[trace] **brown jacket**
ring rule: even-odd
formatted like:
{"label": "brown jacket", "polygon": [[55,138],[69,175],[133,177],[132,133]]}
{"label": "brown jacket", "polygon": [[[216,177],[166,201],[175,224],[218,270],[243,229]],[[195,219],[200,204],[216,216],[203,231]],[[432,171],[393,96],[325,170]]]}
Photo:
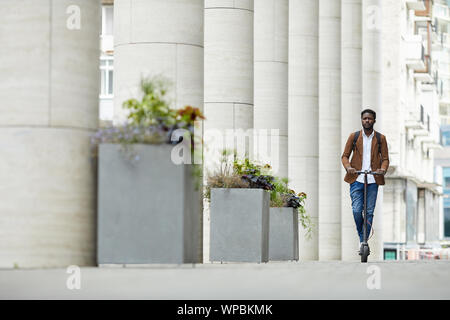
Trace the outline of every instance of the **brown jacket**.
{"label": "brown jacket", "polygon": [[[355,133],[350,134],[345,146],[344,151],[341,158],[344,169],[350,166],[354,168],[358,171],[362,170],[363,147],[363,131],[362,129],[356,142],[355,152],[350,162],[349,157],[353,150],[353,142]],[[387,171],[389,164],[388,148],[386,138],[384,135],[380,134],[381,144],[381,156],[378,152],[378,142],[376,138],[376,133],[372,139],[371,158],[371,168],[373,172],[381,168]],[[345,176],[344,181],[350,184],[357,180],[358,174],[351,174],[347,173]],[[380,175],[374,175],[375,180],[378,185],[384,185],[385,183],[384,176]]]}

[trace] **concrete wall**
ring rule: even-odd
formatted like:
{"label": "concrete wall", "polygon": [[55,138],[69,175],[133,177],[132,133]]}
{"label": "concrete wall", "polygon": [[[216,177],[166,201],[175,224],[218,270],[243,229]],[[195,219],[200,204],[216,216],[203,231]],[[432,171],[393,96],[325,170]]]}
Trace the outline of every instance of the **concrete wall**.
{"label": "concrete wall", "polygon": [[1,64],[0,69],[0,114],[0,144],[3,150],[0,165],[0,188],[2,196],[0,203],[0,267],[59,267],[72,264],[83,265],[94,265],[95,249],[95,182],[94,165],[90,157],[90,134],[96,129],[98,124],[100,1],[84,0],[77,1],[76,7],[70,7],[74,2],[69,0],[47,1],[6,0],[0,3],[0,18],[3,25],[0,31],[2,42],[0,49]]}

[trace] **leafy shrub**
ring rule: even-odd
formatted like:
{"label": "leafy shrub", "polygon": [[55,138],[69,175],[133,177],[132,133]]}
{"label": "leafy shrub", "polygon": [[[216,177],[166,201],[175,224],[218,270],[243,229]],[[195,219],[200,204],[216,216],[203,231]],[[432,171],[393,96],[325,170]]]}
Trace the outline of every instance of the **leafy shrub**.
{"label": "leafy shrub", "polygon": [[[183,137],[172,142],[172,135],[175,130],[180,129],[185,129],[193,136],[195,121],[205,118],[199,109],[191,106],[186,106],[180,110],[171,109],[166,99],[168,80],[162,77],[154,77],[141,80],[141,90],[143,94],[141,101],[134,99],[129,99],[123,103],[123,107],[129,111],[128,118],[128,122],[122,125],[105,128],[98,131],[93,135],[91,140],[93,144],[104,143],[112,143],[131,144],[135,143],[156,144],[168,143],[169,144],[176,144],[182,141]],[[191,139],[193,145],[195,139]]]}
{"label": "leafy shrub", "polygon": [[208,176],[205,194],[205,198],[210,200],[210,192],[211,188],[258,188],[270,191],[270,207],[291,207],[297,209],[302,226],[306,231],[306,236],[309,240],[312,236],[313,224],[309,215],[306,214],[305,206],[306,194],[302,192],[296,195],[295,191],[288,188],[288,179],[276,177],[271,174],[271,166],[267,164],[261,165],[252,162],[247,158],[240,160],[234,159],[232,165],[229,160],[229,156],[233,154],[230,151],[224,150],[221,156],[219,170],[213,174]]}

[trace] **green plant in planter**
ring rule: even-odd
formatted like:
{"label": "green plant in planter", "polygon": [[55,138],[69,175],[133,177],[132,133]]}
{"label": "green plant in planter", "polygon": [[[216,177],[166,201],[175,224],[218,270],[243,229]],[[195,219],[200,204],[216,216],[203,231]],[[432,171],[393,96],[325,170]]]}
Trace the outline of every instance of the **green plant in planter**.
{"label": "green plant in planter", "polygon": [[129,111],[128,120],[124,125],[105,128],[98,131],[92,138],[92,144],[105,143],[120,143],[126,148],[128,145],[137,143],[152,144],[161,144],[163,143],[176,144],[182,141],[182,137],[175,141],[171,140],[173,132],[177,129],[184,129],[193,134],[195,122],[201,119],[205,119],[200,110],[191,106],[187,106],[180,110],[171,109],[169,104],[166,99],[168,80],[160,76],[159,77],[147,78],[141,80],[141,88],[143,95],[140,101],[134,98],[128,100],[123,103],[123,107]]}
{"label": "green plant in planter", "polygon": [[[97,131],[91,138],[93,155],[97,156],[97,150],[96,145],[100,143],[119,143],[123,152],[129,160],[133,163],[141,159],[134,149],[133,145],[138,143],[145,144],[177,144],[183,141],[185,137],[191,141],[191,159],[194,159],[196,149],[194,146],[199,143],[198,138],[194,136],[194,128],[196,121],[205,119],[200,110],[191,106],[187,106],[178,110],[172,109],[166,97],[170,81],[161,76],[142,79],[140,85],[143,94],[141,100],[134,99],[129,99],[123,103],[123,107],[129,111],[127,122],[123,125],[104,128]],[[200,187],[201,175],[201,171],[196,168],[193,172],[196,183],[196,187]],[[178,129],[185,129],[185,136],[175,137],[175,141],[172,141],[174,131]]]}
{"label": "green plant in planter", "polygon": [[267,190],[273,190],[274,187],[273,182],[275,178],[271,175],[269,173],[270,166],[268,165],[263,166],[252,163],[246,158],[242,161],[235,159],[233,163],[233,168],[237,175],[241,175],[242,179],[243,179],[249,182],[251,188],[259,188]]}
{"label": "green plant in planter", "polygon": [[236,153],[234,152],[234,160],[231,165],[229,160],[233,153],[228,150],[223,150],[221,155],[220,164],[220,169],[216,172],[208,177],[205,194],[205,199],[210,200],[210,192],[211,188],[260,188],[270,191],[270,207],[291,207],[297,209],[302,226],[306,231],[306,239],[312,238],[312,232],[314,226],[309,215],[307,214],[304,206],[307,195],[304,192],[296,194],[296,192],[288,187],[288,179],[273,176],[271,172],[272,167],[268,164],[262,165],[252,162],[248,157],[242,160],[236,159]]}
{"label": "green plant in planter", "polygon": [[288,187],[288,178],[280,178],[276,177],[274,184],[274,188],[271,192],[271,207],[291,207],[297,209],[299,215],[299,219],[303,227],[306,231],[306,238],[311,240],[314,225],[311,220],[311,217],[306,213],[305,206],[305,201],[307,197],[306,193],[303,192],[296,194],[296,192]]}
{"label": "green plant in planter", "polygon": [[143,93],[142,101],[135,99],[129,99],[123,103],[123,108],[130,110],[128,117],[130,124],[137,126],[157,126],[162,125],[169,127],[175,124],[176,120],[176,111],[171,109],[165,98],[167,91],[166,87],[169,81],[161,77],[154,78],[141,79],[141,89]]}

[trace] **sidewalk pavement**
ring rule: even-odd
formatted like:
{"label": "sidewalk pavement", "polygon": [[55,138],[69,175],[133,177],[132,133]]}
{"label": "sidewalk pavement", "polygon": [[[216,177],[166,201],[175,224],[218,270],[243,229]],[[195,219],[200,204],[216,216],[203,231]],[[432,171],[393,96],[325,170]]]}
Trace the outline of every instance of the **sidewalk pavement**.
{"label": "sidewalk pavement", "polygon": [[450,299],[450,261],[437,261],[401,261],[371,262],[364,264],[357,262],[272,262],[261,264],[240,263],[228,264],[165,265],[81,267],[79,274],[80,289],[73,288],[77,283],[76,273],[67,273],[68,269],[0,269],[0,299],[178,299],[182,300],[201,299],[234,299],[265,299],[269,300],[288,299]]}

